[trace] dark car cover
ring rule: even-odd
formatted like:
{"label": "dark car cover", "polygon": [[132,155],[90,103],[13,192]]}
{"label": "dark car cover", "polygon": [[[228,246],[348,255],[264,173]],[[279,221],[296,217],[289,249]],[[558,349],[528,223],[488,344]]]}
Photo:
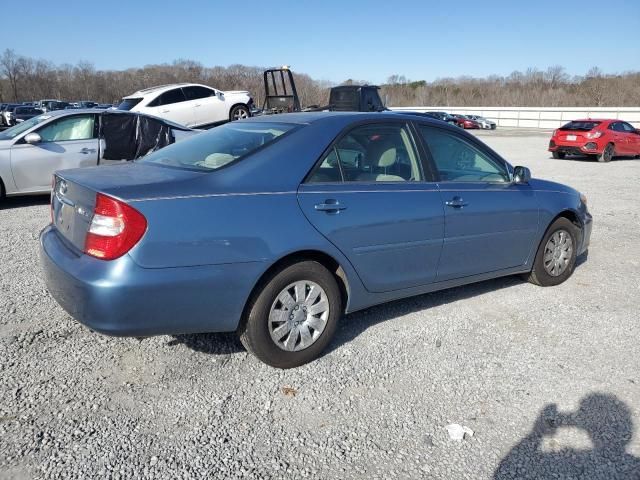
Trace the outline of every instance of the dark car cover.
{"label": "dark car cover", "polygon": [[173,143],[173,139],[170,127],[159,119],[134,113],[116,112],[105,112],[100,115],[100,138],[104,139],[105,147],[102,158],[106,160],[134,160],[154,151]]}

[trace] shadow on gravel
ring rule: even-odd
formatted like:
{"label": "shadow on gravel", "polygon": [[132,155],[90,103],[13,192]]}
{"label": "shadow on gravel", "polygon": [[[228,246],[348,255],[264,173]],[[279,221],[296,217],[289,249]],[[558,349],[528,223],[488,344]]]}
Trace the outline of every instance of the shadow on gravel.
{"label": "shadow on gravel", "polygon": [[202,353],[218,355],[223,355],[237,353],[245,350],[235,333],[210,333],[208,334],[194,334],[176,335],[173,340],[169,341],[166,345],[173,346],[182,344],[195,351]]}
{"label": "shadow on gravel", "polygon": [[0,210],[18,208],[32,206],[42,205],[46,205],[50,203],[50,195],[35,195],[33,196],[7,197],[0,199]]}
{"label": "shadow on gravel", "polygon": [[[543,408],[535,422],[532,431],[514,447],[500,463],[494,474],[494,480],[517,479],[626,479],[640,479],[640,459],[626,452],[626,448],[633,436],[633,426],[631,413],[628,407],[614,395],[598,393],[594,393],[583,398],[577,411],[568,413],[559,413],[555,404],[548,404]],[[553,438],[559,429],[569,427],[578,428],[588,433],[593,449],[575,449],[557,442]]]}
{"label": "shadow on gravel", "polygon": [[[480,282],[394,301],[349,314],[345,321],[340,324],[334,338],[324,354],[328,353],[351,341],[371,326],[414,312],[428,309],[450,303],[463,300],[527,282],[520,277],[515,275]],[[588,250],[576,259],[576,269],[586,262],[588,255]]]}
{"label": "shadow on gravel", "polygon": [[[592,155],[570,155],[562,159],[553,159],[553,157],[547,157],[556,161],[572,161],[589,162],[593,162],[598,163],[596,158]],[[634,156],[615,156],[610,162],[626,161],[634,160],[638,159]]]}

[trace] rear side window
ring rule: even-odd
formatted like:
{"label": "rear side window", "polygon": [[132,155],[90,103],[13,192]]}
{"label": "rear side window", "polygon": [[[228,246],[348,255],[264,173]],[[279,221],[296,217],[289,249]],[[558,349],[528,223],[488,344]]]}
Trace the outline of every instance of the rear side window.
{"label": "rear side window", "polygon": [[212,171],[238,160],[271,143],[297,126],[293,124],[288,124],[257,122],[233,122],[218,127],[162,149],[144,157],[140,161],[146,163],[153,163],[175,167],[179,167],[204,171]]}
{"label": "rear side window", "polygon": [[588,131],[598,126],[601,122],[593,121],[571,121],[560,128],[560,130]]}
{"label": "rear side window", "polygon": [[153,107],[178,103],[182,102],[186,100],[185,96],[181,88],[177,88],[165,92],[147,105]]}
{"label": "rear side window", "polygon": [[306,181],[310,183],[353,182],[398,182],[421,181],[422,177],[419,161],[406,125],[402,124],[375,124],[359,126],[340,139],[322,160]]}
{"label": "rear side window", "polygon": [[428,147],[440,177],[441,181],[462,182],[493,182],[506,183],[511,181],[506,165],[493,159],[462,138],[456,135],[437,128],[420,126],[419,130]]}
{"label": "rear side window", "polygon": [[212,90],[205,87],[199,86],[189,86],[191,87],[186,87],[182,89],[184,93],[187,100],[192,100],[210,97],[215,95],[215,91]]}
{"label": "rear side window", "polygon": [[129,111],[137,105],[142,101],[142,98],[125,98],[127,99],[122,99],[122,102],[118,105],[117,109],[127,111]]}

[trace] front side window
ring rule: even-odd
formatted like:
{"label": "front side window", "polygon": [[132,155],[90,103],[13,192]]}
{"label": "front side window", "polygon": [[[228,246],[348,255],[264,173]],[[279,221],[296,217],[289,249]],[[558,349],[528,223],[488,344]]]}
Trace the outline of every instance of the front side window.
{"label": "front side window", "polygon": [[502,162],[498,162],[482,152],[459,136],[436,128],[420,126],[419,130],[428,147],[440,177],[441,181],[464,182],[499,182],[506,183],[511,181],[507,168]]}
{"label": "front side window", "polygon": [[621,122],[622,127],[622,131],[623,131],[627,133],[635,133],[636,129],[631,125],[625,122]]}
{"label": "front side window", "polygon": [[182,89],[184,93],[187,100],[193,100],[215,96],[215,91],[205,87],[201,86],[192,86],[188,87],[185,87]]}
{"label": "front side window", "polygon": [[313,183],[340,182],[400,182],[419,181],[423,179],[417,154],[412,142],[408,128],[403,124],[384,124],[378,123],[357,127],[337,142],[318,165],[309,177],[308,182]]}
{"label": "front side window", "polygon": [[264,147],[297,126],[293,124],[258,122],[231,122],[164,148],[142,158],[141,162],[206,171],[212,171],[247,156],[260,148]]}
{"label": "front side window", "polygon": [[36,132],[41,136],[43,142],[53,142],[79,140],[84,140],[94,138],[95,115],[81,115],[79,116],[66,117],[55,121],[45,126]]}

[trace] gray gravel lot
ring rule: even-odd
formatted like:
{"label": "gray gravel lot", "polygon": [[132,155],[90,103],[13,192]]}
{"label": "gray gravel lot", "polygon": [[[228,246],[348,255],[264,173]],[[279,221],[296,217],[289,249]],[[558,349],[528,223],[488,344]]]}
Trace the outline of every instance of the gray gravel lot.
{"label": "gray gravel lot", "polygon": [[[543,478],[556,474],[563,478],[640,478],[640,325],[640,160],[622,160],[603,165],[592,161],[552,160],[546,151],[548,134],[498,131],[477,134],[515,164],[527,165],[536,176],[571,184],[587,195],[595,223],[589,255],[566,284],[551,288],[536,287],[517,278],[504,278],[396,302],[346,316],[327,355],[309,365],[286,372],[269,368],[247,354],[232,335],[165,336],[142,340],[111,338],[95,334],[73,321],[47,294],[40,276],[37,254],[38,231],[49,221],[48,199],[9,199],[0,209],[0,478],[443,478]],[[452,423],[469,426],[476,434],[460,443],[449,440],[445,426]]]}

